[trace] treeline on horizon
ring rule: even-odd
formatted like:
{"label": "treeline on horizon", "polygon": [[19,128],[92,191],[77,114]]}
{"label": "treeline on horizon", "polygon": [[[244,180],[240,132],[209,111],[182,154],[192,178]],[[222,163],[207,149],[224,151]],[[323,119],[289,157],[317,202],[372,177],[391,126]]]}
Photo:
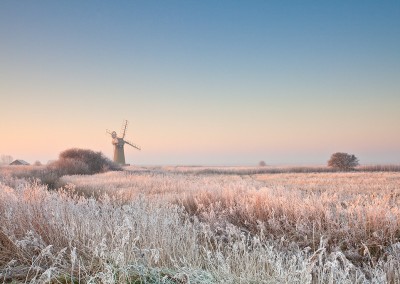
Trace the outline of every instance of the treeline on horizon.
{"label": "treeline on horizon", "polygon": [[[120,166],[107,158],[100,152],[97,152],[87,149],[70,148],[60,153],[59,159],[42,167],[38,162],[31,166],[16,166],[4,167],[0,170],[0,174],[7,175],[17,178],[22,178],[37,179],[42,183],[47,185],[49,189],[54,189],[64,186],[60,182],[60,178],[65,175],[91,175],[108,171],[123,170]],[[244,175],[267,174],[294,173],[313,173],[358,172],[400,172],[400,164],[379,165],[359,165],[358,158],[353,155],[345,153],[337,152],[332,155],[326,166],[269,166],[264,161],[260,161],[257,167],[221,167],[193,166],[159,167],[164,171],[201,175]],[[3,161],[6,157],[9,161],[10,156],[2,155]],[[130,172],[134,173],[136,169],[129,169]]]}

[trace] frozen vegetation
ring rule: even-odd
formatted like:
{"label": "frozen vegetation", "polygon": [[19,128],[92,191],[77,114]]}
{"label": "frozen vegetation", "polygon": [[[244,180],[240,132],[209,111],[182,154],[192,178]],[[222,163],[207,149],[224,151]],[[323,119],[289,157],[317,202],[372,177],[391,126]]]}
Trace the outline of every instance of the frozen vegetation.
{"label": "frozen vegetation", "polygon": [[63,176],[59,182],[63,186],[56,190],[50,190],[38,180],[13,175],[13,170],[8,167],[0,169],[0,283],[243,283],[400,283],[400,172],[340,172],[289,173],[284,170],[267,172],[254,168],[151,167],[129,167],[122,171],[85,175]]}

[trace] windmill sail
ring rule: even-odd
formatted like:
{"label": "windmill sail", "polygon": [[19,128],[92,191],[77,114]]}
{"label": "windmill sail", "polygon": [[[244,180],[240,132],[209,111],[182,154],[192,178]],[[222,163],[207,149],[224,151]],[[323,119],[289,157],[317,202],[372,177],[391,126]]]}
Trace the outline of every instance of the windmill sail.
{"label": "windmill sail", "polygon": [[122,128],[122,133],[121,131],[122,135],[121,133],[122,138],[125,138],[126,131],[127,129],[128,122],[129,121],[125,120],[123,125]]}
{"label": "windmill sail", "polygon": [[125,139],[125,143],[139,150],[140,150],[142,149],[138,146],[134,144],[129,141],[126,141]]}

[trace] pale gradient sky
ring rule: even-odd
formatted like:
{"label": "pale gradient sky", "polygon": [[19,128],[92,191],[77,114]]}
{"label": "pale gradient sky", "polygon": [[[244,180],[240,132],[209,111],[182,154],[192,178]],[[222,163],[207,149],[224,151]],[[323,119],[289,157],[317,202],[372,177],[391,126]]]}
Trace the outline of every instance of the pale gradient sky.
{"label": "pale gradient sky", "polygon": [[325,164],[333,152],[341,151],[356,154],[362,163],[400,163],[400,1],[148,1],[24,1],[2,0],[0,4],[0,152],[32,162],[56,159],[60,151],[73,147],[90,148],[112,158],[111,138],[104,133],[106,128],[119,132],[124,118],[130,121],[126,138],[143,147],[141,153],[126,145],[125,152],[128,164],[256,165],[262,159],[268,164]]}

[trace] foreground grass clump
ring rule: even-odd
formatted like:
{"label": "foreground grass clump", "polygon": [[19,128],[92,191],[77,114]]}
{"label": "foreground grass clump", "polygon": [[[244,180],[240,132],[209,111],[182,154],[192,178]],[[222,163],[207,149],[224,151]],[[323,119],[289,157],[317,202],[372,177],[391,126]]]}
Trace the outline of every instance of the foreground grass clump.
{"label": "foreground grass clump", "polygon": [[179,170],[168,168],[131,168],[124,171],[81,176],[63,176],[60,181],[68,185],[58,191],[50,191],[39,183],[0,177],[0,281],[64,283],[399,283],[400,276],[399,209],[399,173],[334,173],[258,175],[238,174],[220,174]]}

